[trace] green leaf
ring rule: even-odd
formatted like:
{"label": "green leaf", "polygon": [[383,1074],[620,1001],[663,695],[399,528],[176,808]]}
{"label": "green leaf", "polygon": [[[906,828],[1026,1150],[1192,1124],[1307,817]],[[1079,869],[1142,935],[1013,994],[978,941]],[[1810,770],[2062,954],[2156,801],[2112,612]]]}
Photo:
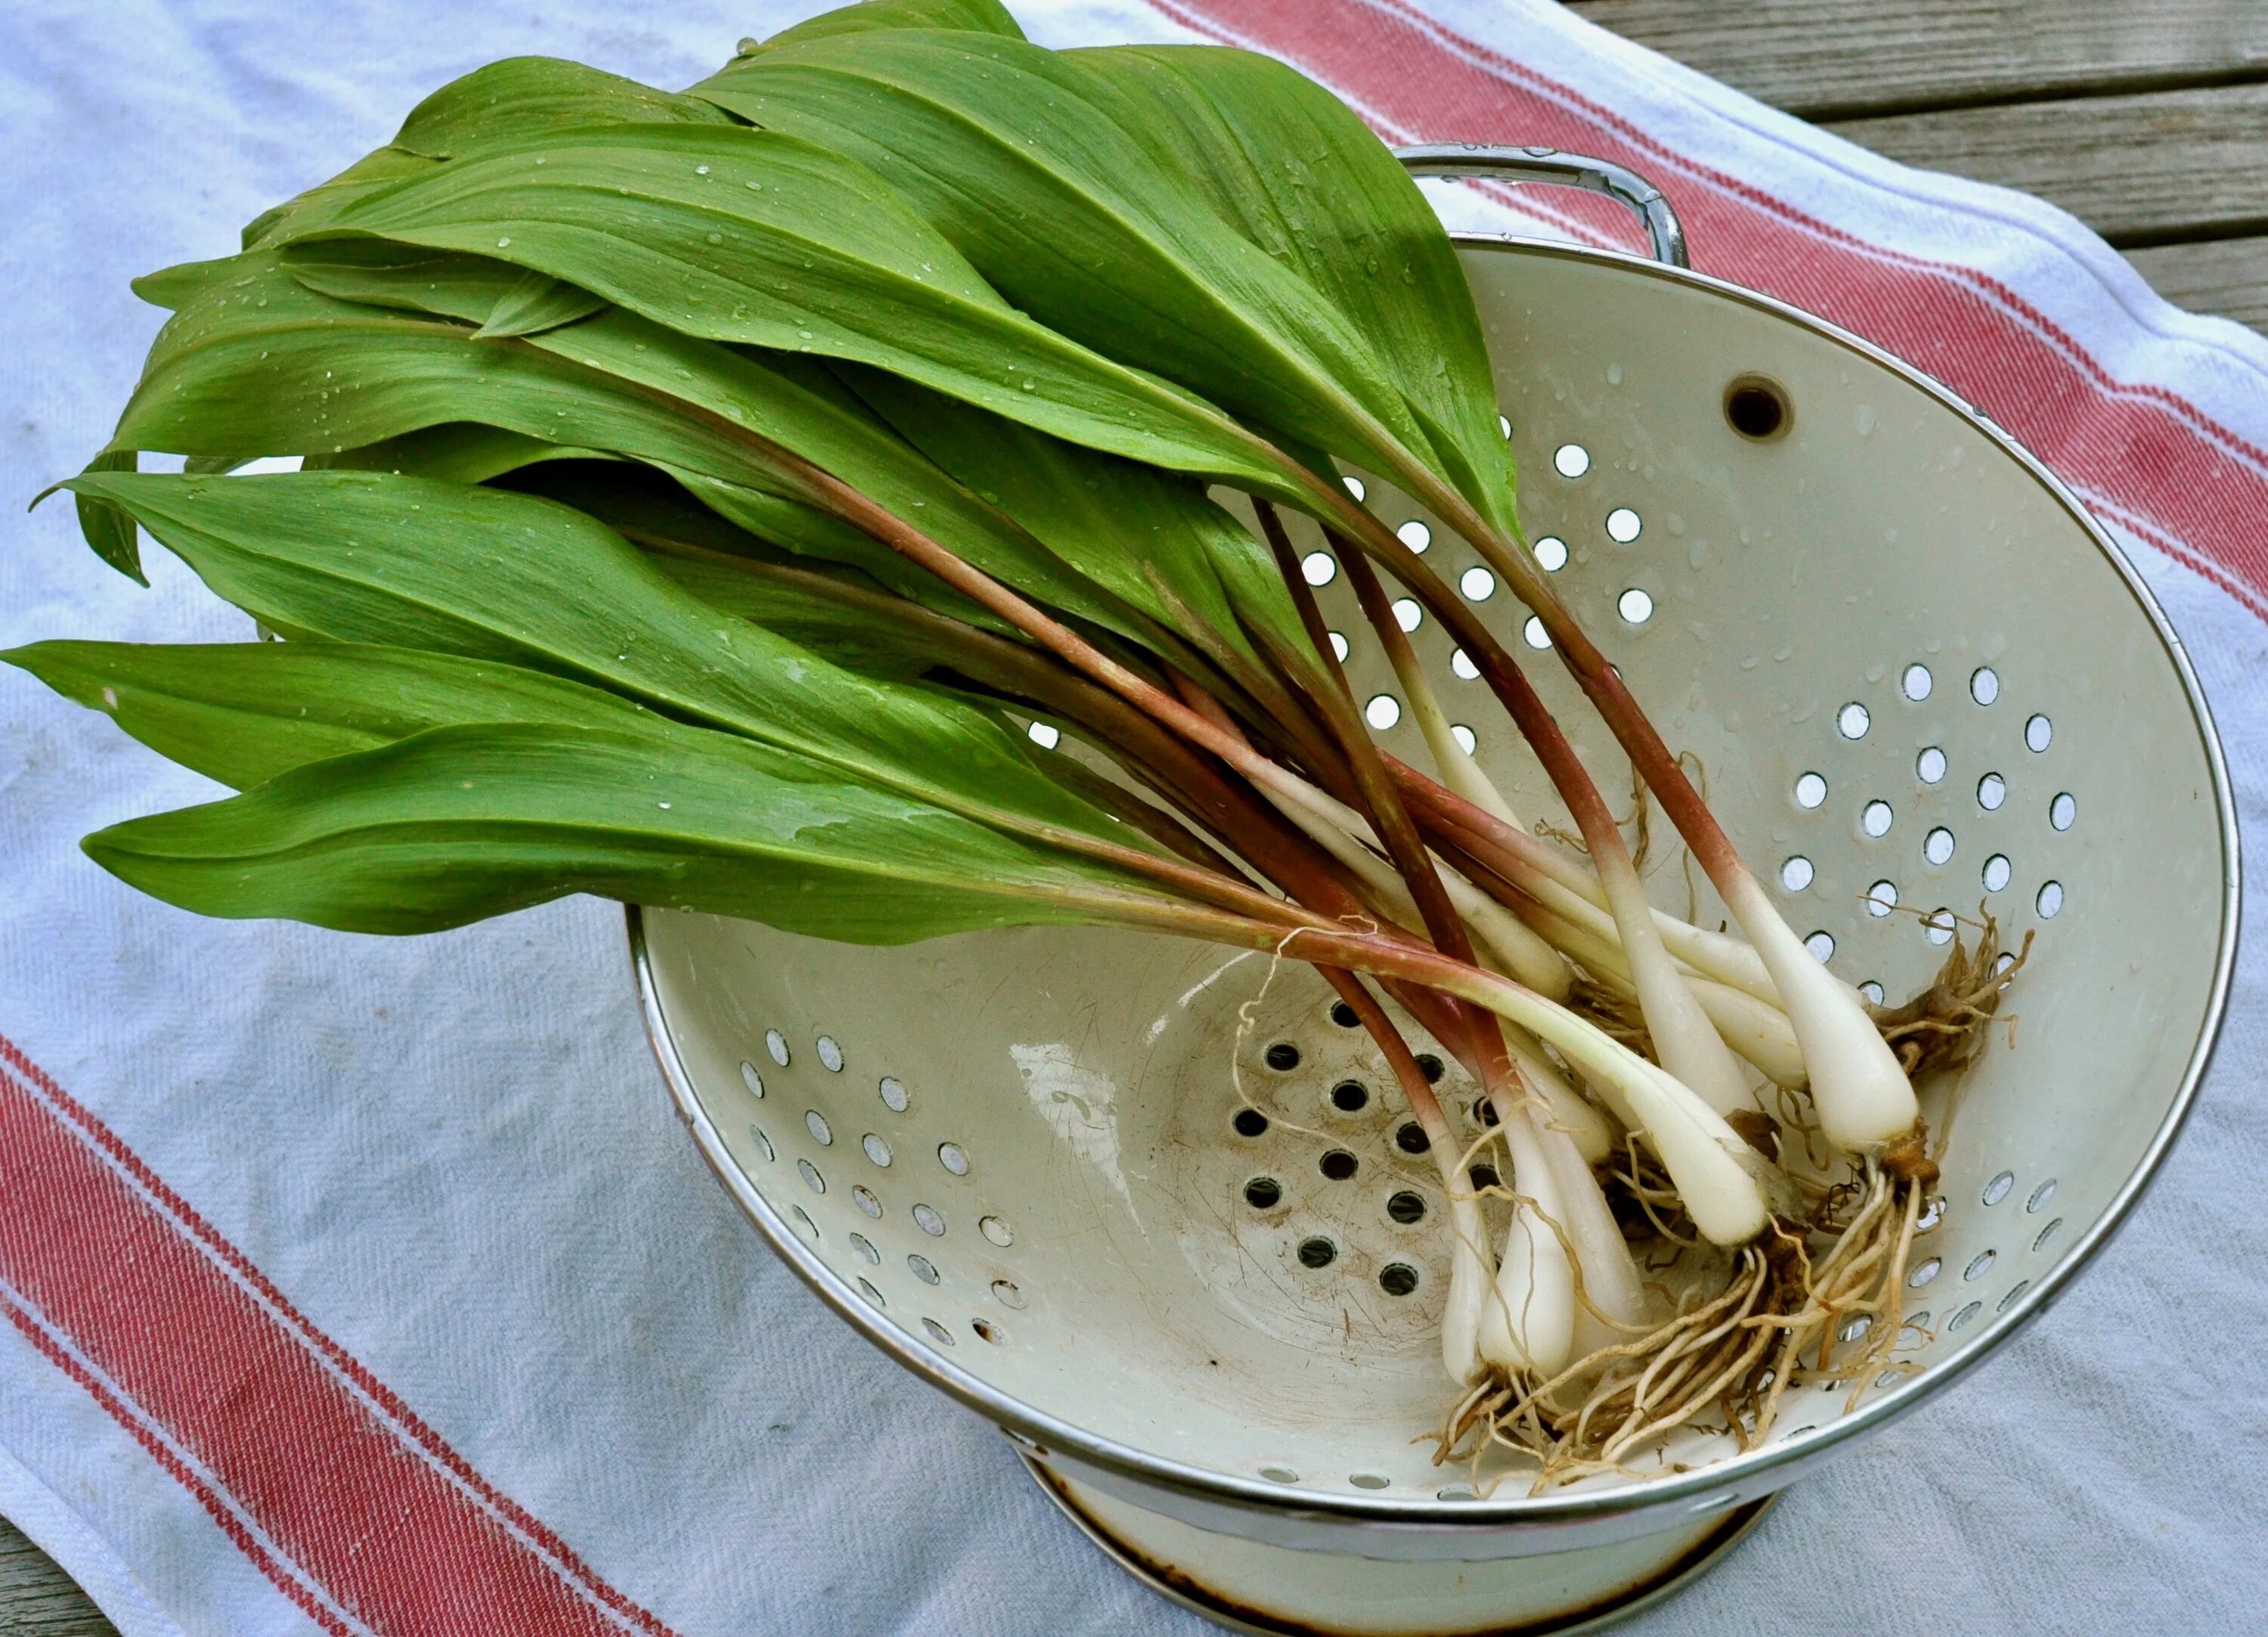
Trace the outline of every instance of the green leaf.
{"label": "green leaf", "polygon": [[306,458],[306,469],[356,470],[399,473],[468,483],[484,483],[544,463],[594,461],[621,464],[605,452],[554,444],[497,427],[471,423],[442,423],[394,438]]}
{"label": "green leaf", "polygon": [[423,100],[409,115],[390,145],[399,151],[442,159],[500,142],[516,142],[552,133],[617,123],[725,124],[713,108],[692,95],[660,91],[632,80],[568,60],[533,55],[502,59],[460,77]]}
{"label": "green leaf", "polygon": [[1401,459],[1431,456],[1427,440],[1366,338],[1299,275],[1278,264],[1219,216],[1182,172],[1178,148],[1146,132],[1159,113],[1067,55],[990,36],[909,29],[814,41],[736,62],[694,89],[755,124],[818,142],[872,166],[1012,302],[1064,335],[1196,393],[1262,427],[1276,428],[1390,473]]}
{"label": "green leaf", "polygon": [[1358,328],[1447,468],[1447,476],[1501,527],[1514,520],[1509,455],[1499,425],[1492,370],[1469,286],[1453,246],[1428,201],[1388,149],[1343,100],[1285,63],[1248,51],[1216,47],[1131,46],[1074,50],[1064,55],[1151,112],[1143,131],[1157,149],[1172,149],[1185,175],[1211,198],[1216,215],[1306,283]]}
{"label": "green leaf", "polygon": [[523,667],[404,648],[316,642],[153,645],[50,640],[0,653],[0,660],[26,670],[63,696],[109,715],[132,737],[185,767],[240,790],[305,763],[367,750],[442,726],[527,721],[637,732],[661,719],[618,695]]}
{"label": "green leaf", "polygon": [[[1057,434],[1133,458],[1252,485],[1276,483],[1276,468],[1246,432],[1199,396],[1100,356],[1014,310],[883,181],[859,164],[796,137],[743,128],[645,124],[563,133],[526,143],[494,145],[342,206],[318,229],[294,232],[286,261],[309,269],[339,257],[335,241],[349,233],[495,258],[556,277],[692,336],[869,363]],[[881,32],[820,45],[909,38]],[[961,33],[946,37],[990,43],[992,36]],[[1237,240],[1268,272],[1286,277]]]}
{"label": "green leaf", "polygon": [[819,39],[872,31],[899,28],[953,29],[992,33],[1020,40],[1025,37],[1013,18],[996,0],[861,0],[783,30],[745,55]]}
{"label": "green leaf", "polygon": [[79,476],[70,486],[116,501],[193,567],[214,591],[285,636],[417,647],[522,665],[610,689],[673,715],[741,734],[838,767],[856,778],[1006,825],[1050,824],[1112,837],[1112,822],[1050,784],[996,721],[928,694],[851,674],[784,638],[724,617],[677,586],[618,535],[578,512],[534,497],[409,477],[347,472],[207,479],[150,475]]}
{"label": "green leaf", "polygon": [[[75,495],[76,514],[84,537],[98,557],[122,573],[146,586],[149,583],[140,564],[136,527],[130,513],[100,498]],[[85,469],[87,473],[132,472],[137,468],[137,449],[112,447],[98,454]]]}
{"label": "green leaf", "polygon": [[340,930],[404,934],[441,930],[578,892],[762,920],[787,930],[852,942],[894,943],[991,926],[1141,918],[1167,909],[1168,901],[1129,888],[1108,872],[731,735],[686,727],[626,734],[527,723],[438,729],[379,748],[303,765],[230,800],[126,822],[87,837],[83,847],[102,866],[141,890],[207,916],[289,918]]}

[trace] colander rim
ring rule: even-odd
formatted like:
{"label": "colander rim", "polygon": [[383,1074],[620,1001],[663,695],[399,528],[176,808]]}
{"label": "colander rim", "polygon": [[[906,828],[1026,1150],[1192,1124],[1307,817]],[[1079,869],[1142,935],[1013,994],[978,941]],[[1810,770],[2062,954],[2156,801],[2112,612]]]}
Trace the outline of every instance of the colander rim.
{"label": "colander rim", "polygon": [[1624,252],[1516,234],[1453,232],[1457,246],[1602,264],[1713,294],[1799,326],[1892,372],[1967,419],[2025,469],[2073,518],[2119,575],[2170,658],[2205,749],[2224,861],[2220,936],[2202,1023],[2172,1103],[2128,1178],[2070,1250],[1948,1360],[1881,1392],[1857,1410],[1809,1431],[1680,1474],[1609,1487],[1447,1501],[1434,1497],[1314,1490],[1208,1470],[1103,1437],[1022,1403],[913,1339],[871,1311],[850,1282],[822,1262],[744,1176],[703,1106],[678,1054],[653,976],[641,905],[626,905],[628,940],[644,1023],[670,1095],[711,1169],[773,1251],[844,1321],[899,1365],[980,1413],[1028,1446],[1059,1451],[1108,1472],[1202,1501],[1279,1516],[1287,1510],[1340,1523],[1486,1532],[1520,1524],[1570,1523],[1641,1510],[1712,1506],[1773,1490],[1836,1450],[1877,1433],[1957,1381],[2047,1310],[2125,1222],[2182,1131],[2219,1043],[2235,969],[2241,917],[2239,831],[2223,749],[2208,704],[2178,634],[2126,554],[2068,486],[1996,423],[1942,383],[1860,336],[1774,298],[1703,273]]}

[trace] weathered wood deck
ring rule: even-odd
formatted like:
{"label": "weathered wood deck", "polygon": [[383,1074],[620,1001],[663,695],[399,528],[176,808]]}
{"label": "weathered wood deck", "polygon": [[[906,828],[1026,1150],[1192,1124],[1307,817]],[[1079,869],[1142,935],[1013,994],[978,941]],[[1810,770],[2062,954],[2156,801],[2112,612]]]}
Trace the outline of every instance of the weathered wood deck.
{"label": "weathered wood deck", "polygon": [[[1584,16],[1894,159],[2029,190],[2064,206],[2095,227],[2173,302],[2268,328],[2268,6],[2252,0],[1570,0]],[[0,1637],[116,1637],[70,1580],[0,1519]]]}

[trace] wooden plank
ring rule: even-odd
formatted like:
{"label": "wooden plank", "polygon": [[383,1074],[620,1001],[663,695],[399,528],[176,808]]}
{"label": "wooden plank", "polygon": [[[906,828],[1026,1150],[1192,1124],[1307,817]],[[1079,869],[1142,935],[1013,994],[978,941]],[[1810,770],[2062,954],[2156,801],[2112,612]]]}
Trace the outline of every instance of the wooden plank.
{"label": "wooden plank", "polygon": [[2126,257],[2154,288],[2174,304],[2195,312],[2220,314],[2268,333],[2268,237],[2251,237],[2132,250]]}
{"label": "wooden plank", "polygon": [[1582,16],[1788,111],[1821,120],[2041,99],[2191,87],[2268,77],[2268,7],[2255,0],[1580,0],[1573,8]]}
{"label": "wooden plank", "polygon": [[0,1519],[0,1637],[118,1637],[114,1628],[99,1612],[76,1583],[4,1519]]}
{"label": "wooden plank", "polygon": [[2053,101],[1835,122],[1829,129],[1891,158],[2032,192],[2066,207],[2120,248],[2268,233],[2268,84],[2192,91]]}

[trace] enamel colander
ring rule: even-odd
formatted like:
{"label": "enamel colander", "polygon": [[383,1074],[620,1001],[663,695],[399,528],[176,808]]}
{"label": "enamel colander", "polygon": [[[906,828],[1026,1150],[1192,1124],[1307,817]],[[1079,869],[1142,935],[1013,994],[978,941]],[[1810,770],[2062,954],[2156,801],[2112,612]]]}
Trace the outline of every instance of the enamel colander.
{"label": "enamel colander", "polygon": [[[1690,1432],[1668,1455],[1691,1470],[1641,1482],[1606,1478],[1534,1496],[1519,1478],[1482,1493],[1414,1439],[1438,1423],[1447,1391],[1437,1350],[1448,1242],[1438,1176],[1371,1044],[1308,969],[1174,940],[1084,929],[984,932],[898,948],[851,948],[690,912],[631,911],[637,977],[667,1084],[711,1165],[772,1248],[845,1320],[911,1372],[998,1423],[1062,1507],[1126,1567],[1224,1624],[1250,1631],[1448,1633],[1579,1629],[1661,1596],[1737,1540],[1779,1488],[1955,1381],[2043,1311],[2136,1202],[2187,1111],[2218,1029],[2236,938],[2237,837],[2219,745],[2181,646],[2130,564],[2066,489],[1970,405],[1865,343],[1777,302],[1689,271],[1668,206],[1628,172],[1534,150],[1423,150],[1403,156],[1420,173],[1565,181],[1621,195],[1646,218],[1658,260],[1517,239],[1461,238],[1519,465],[1523,520],[1540,557],[1675,746],[1697,754],[1712,804],[1817,955],[1898,1000],[1936,971],[1959,916],[1989,908],[2010,943],[2039,935],[2004,1009],[2020,1014],[1961,1081],[1924,1098],[1933,1132],[1951,1122],[1940,1207],[1914,1251],[1900,1360],[1914,1363],[1845,1414],[1845,1383],[1796,1383],[1768,1445],[1745,1454]],[[1524,613],[1465,546],[1388,485],[1358,474],[1370,504],[1495,623],[1611,789],[1624,764]],[[1565,817],[1528,752],[1430,621],[1412,637],[1446,703],[1523,812]],[[1383,660],[1359,643],[1350,675],[1388,747],[1426,763]],[[1712,924],[1722,910],[1668,855],[1650,876],[1659,900]],[[1307,570],[1335,625],[1360,623],[1344,579],[1311,536]],[[1452,1062],[1441,1084],[1453,1117],[1469,1117],[1475,1091]]]}

